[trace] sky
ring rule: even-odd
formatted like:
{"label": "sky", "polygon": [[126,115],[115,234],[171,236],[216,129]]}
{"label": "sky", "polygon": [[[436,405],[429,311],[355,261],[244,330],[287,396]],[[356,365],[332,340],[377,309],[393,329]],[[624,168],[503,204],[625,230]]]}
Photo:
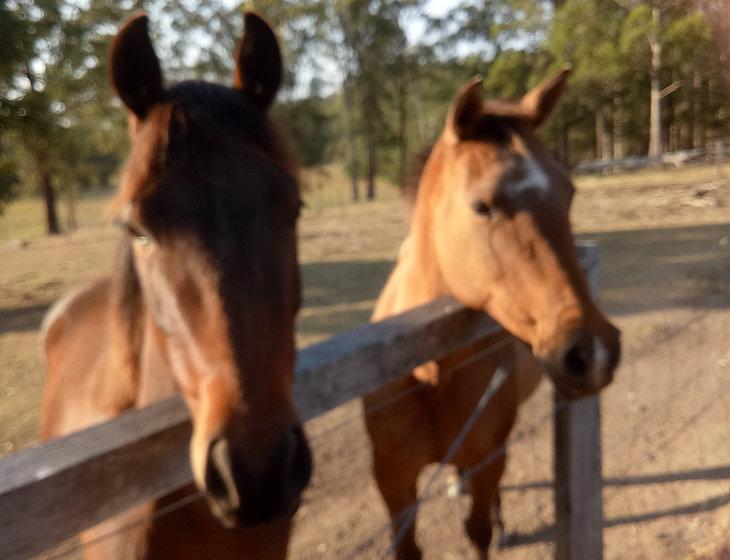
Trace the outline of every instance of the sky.
{"label": "sky", "polygon": [[[424,14],[434,17],[441,16],[458,4],[459,0],[428,0],[425,5],[424,10]],[[410,21],[406,27],[406,33],[411,43],[417,42],[423,35],[425,27],[422,21]],[[239,4],[241,0],[221,0],[221,3],[228,8],[232,8]]]}
{"label": "sky", "polygon": [[[331,61],[324,60],[320,61],[321,70],[317,71],[311,67],[299,68],[298,85],[291,94],[294,97],[307,96],[309,84],[312,77],[317,76],[325,81],[321,93],[326,95],[339,88],[341,80],[337,69]],[[424,14],[433,17],[442,16],[463,0],[427,0],[423,10]],[[414,17],[405,22],[405,31],[410,44],[415,44],[419,42],[425,33],[425,24],[421,18]],[[240,4],[240,0],[221,0],[222,5],[232,8]],[[463,54],[467,54],[469,50],[467,46]]]}
{"label": "sky", "polygon": [[[429,0],[426,4],[424,10],[425,14],[432,17],[438,17],[442,16],[458,4],[459,0]],[[425,28],[422,20],[416,20],[408,23],[406,27],[406,33],[411,44],[416,43],[423,35]]]}

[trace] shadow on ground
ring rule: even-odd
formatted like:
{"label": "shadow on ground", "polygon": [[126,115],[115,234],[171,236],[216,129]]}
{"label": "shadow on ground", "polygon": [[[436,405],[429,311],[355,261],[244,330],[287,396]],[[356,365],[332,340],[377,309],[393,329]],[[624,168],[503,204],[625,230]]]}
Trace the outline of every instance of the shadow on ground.
{"label": "shadow on ground", "polygon": [[[730,224],[653,229],[582,234],[578,239],[596,241],[601,247],[601,298],[603,307],[612,315],[629,315],[653,310],[697,306],[723,308],[730,306]],[[305,311],[299,321],[300,333],[306,335],[330,335],[367,321],[374,303],[393,265],[390,261],[343,261],[308,263],[303,265]]]}
{"label": "shadow on ground", "polygon": [[[601,264],[602,304],[611,314],[626,315],[652,310],[697,305],[700,300],[706,306],[721,308],[730,304],[730,224],[585,234],[578,237],[583,240],[595,240],[602,248]],[[304,263],[302,267],[304,302],[305,309],[299,320],[300,334],[327,336],[366,322],[376,299],[393,265],[391,261],[349,261]],[[29,306],[0,309],[0,334],[38,329],[49,304],[34,304]]]}
{"label": "shadow on ground", "polygon": [[583,240],[594,240],[601,246],[601,298],[603,306],[612,314],[627,315],[652,310],[696,306],[701,301],[703,306],[726,308],[730,302],[730,224],[662,229],[654,229],[584,234],[578,237]]}
{"label": "shadow on ground", "polygon": [[39,329],[45,315],[51,304],[47,303],[45,304],[36,304],[25,307],[17,307],[0,309],[0,335],[12,332],[34,331]]}
{"label": "shadow on ground", "polygon": [[[672,482],[730,480],[730,465],[723,465],[715,467],[676,472],[631,477],[609,478],[604,480],[603,487],[621,487],[668,483]],[[730,503],[730,493],[725,493],[687,504],[636,515],[625,516],[604,520],[604,528],[608,528],[621,525],[631,524],[679,515],[688,515],[713,510]],[[508,532],[502,547],[507,548],[543,542],[552,542],[554,538],[554,525],[540,527],[531,533]],[[533,489],[550,489],[553,485],[553,481],[544,480],[531,483],[500,486],[501,492],[518,491]]]}
{"label": "shadow on ground", "polygon": [[391,261],[345,261],[306,263],[302,265],[304,307],[298,319],[298,334],[306,336],[329,336],[367,322],[371,314],[375,301],[393,266]]}

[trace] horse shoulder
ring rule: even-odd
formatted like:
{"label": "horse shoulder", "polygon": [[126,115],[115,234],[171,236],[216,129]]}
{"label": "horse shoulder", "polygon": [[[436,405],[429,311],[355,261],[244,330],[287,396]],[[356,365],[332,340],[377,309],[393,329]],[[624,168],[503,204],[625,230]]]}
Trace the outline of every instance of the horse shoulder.
{"label": "horse shoulder", "polygon": [[107,337],[107,315],[110,278],[102,278],[93,281],[73,291],[54,304],[47,313],[41,327],[41,349],[45,363],[47,376],[41,411],[41,438],[46,439],[64,434],[103,419],[94,414],[89,406],[85,406],[80,401],[89,383],[89,378],[101,369]]}
{"label": "horse shoulder", "polygon": [[413,272],[414,246],[413,235],[409,234],[404,240],[401,245],[396,263],[378,297],[371,321],[377,321],[406,311],[417,306],[428,302],[428,298],[422,300],[416,297],[420,290],[414,290],[418,281],[418,274]]}
{"label": "horse shoulder", "polygon": [[42,349],[44,355],[54,351],[57,347],[65,332],[65,328],[78,317],[79,313],[90,303],[93,305],[101,299],[107,297],[110,284],[109,278],[103,276],[77,288],[55,302],[49,309],[43,319],[40,330]]}

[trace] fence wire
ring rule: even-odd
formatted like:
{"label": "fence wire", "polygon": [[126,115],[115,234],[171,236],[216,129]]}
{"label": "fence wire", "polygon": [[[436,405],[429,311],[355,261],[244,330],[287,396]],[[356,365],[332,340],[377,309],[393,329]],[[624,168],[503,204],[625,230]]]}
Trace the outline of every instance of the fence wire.
{"label": "fence wire", "polygon": [[[60,558],[67,557],[77,552],[85,546],[102,542],[138,526],[157,520],[203,498],[203,493],[198,491],[155,510],[150,515],[143,515],[136,519],[84,542],[77,541],[57,546],[49,552],[48,560],[56,560]],[[310,445],[315,445],[334,432],[342,429],[349,424],[382,410],[425,388],[426,384],[419,384],[400,391],[379,403],[363,409],[362,413],[352,414],[333,425],[326,428],[310,436]],[[506,336],[497,342],[481,350],[450,368],[449,373],[458,371],[516,342],[512,337]],[[496,372],[478,404],[478,410],[482,411],[492,396],[496,393],[506,377],[506,370]],[[468,432],[461,437],[461,442],[454,442],[456,452],[466,436]],[[471,428],[479,415],[475,415],[470,421]],[[448,453],[444,463],[449,460]]]}
{"label": "fence wire", "polygon": [[[682,460],[683,440],[693,440],[703,466],[708,449],[703,437],[702,426],[706,426],[708,415],[714,413],[726,426],[730,425],[727,400],[728,386],[720,372],[729,364],[727,358],[707,368],[707,354],[712,350],[704,341],[704,323],[712,307],[693,314],[678,328],[671,328],[650,350],[640,349],[625,358],[621,376],[636,378],[640,374],[634,364],[637,359],[659,354],[673,347],[678,336],[686,337],[696,331],[697,341],[692,344],[697,366],[694,371],[679,367],[667,373],[666,397],[641,406],[627,431],[612,434],[611,444],[604,446],[604,457],[611,459],[611,477],[606,479],[604,485],[604,510],[606,528],[625,524],[630,542],[637,542],[640,536],[647,538],[638,523],[652,515],[643,513],[641,503],[637,503],[628,490],[633,483],[617,484],[622,478],[641,471],[648,462],[665,473],[676,473],[676,464]],[[515,546],[545,542],[543,546],[532,550],[533,557],[522,553],[519,557],[548,558],[552,552],[552,518],[542,515],[552,509],[552,482],[547,480],[533,486],[543,488],[551,494],[541,503],[536,503],[523,516],[507,520],[508,531],[518,531],[512,536],[515,542],[504,545]],[[656,512],[657,517],[666,517],[668,526],[678,533],[687,532],[687,522],[679,517],[699,508],[705,503],[709,506],[730,502],[730,497],[723,502],[723,495],[711,497],[699,504],[682,505],[687,498],[677,485],[683,480],[693,480],[692,474],[678,474],[673,483],[657,484],[664,479],[656,477],[655,486],[641,489],[670,504],[670,508]],[[350,554],[338,556],[345,559],[362,557],[382,540],[392,526],[389,522],[375,530],[369,538],[355,547]],[[492,453],[504,453],[507,447],[526,435],[535,436],[550,423],[554,411],[550,411],[517,438],[511,438],[504,446]],[[441,518],[430,517],[424,522],[427,527],[435,527],[454,516],[454,507],[463,508],[456,500],[450,500],[453,505]],[[661,437],[644,442],[646,425],[668,426]],[[417,505],[422,505],[433,499],[444,497],[443,486],[428,496],[420,496]],[[717,529],[700,525],[697,530],[706,532],[708,541],[719,538]],[[398,527],[404,516],[413,516],[415,508],[411,506],[397,516],[392,524]],[[612,518],[610,512],[619,506],[628,513],[628,517]],[[704,399],[691,389],[709,385],[717,390],[703,393]],[[687,410],[678,415],[678,403],[688,403]],[[528,525],[532,528],[529,534],[520,534],[518,529]],[[530,462],[524,453],[518,458],[523,466]],[[730,467],[725,467],[725,487],[730,477]],[[482,462],[489,463],[492,458],[490,453]],[[705,476],[714,478],[717,468]],[[604,424],[604,430],[610,433],[610,425]],[[541,522],[535,527],[536,513]],[[623,486],[624,490],[612,488],[616,485]],[[730,540],[730,535],[725,534],[724,541]],[[608,411],[615,415],[615,408]],[[615,399],[611,407],[617,406]]]}
{"label": "fence wire", "polygon": [[[635,417],[628,429],[615,433],[609,432],[611,443],[603,447],[604,457],[627,457],[617,464],[614,458],[611,475],[604,482],[604,510],[606,528],[626,524],[630,546],[636,546],[644,536],[637,524],[630,521],[643,519],[642,507],[621,487],[631,487],[631,473],[639,473],[647,463],[655,463],[666,473],[674,472],[672,451],[682,438],[691,437],[698,442],[698,453],[702,456],[707,452],[702,443],[702,421],[711,410],[718,408],[718,415],[729,425],[728,405],[725,401],[728,390],[720,368],[709,368],[700,366],[709,349],[703,347],[702,334],[704,322],[713,309],[707,308],[690,316],[681,326],[667,331],[650,351],[639,349],[623,360],[622,375],[630,378],[629,393],[637,391],[639,361],[655,353],[661,353],[672,346],[677,338],[695,330],[697,337],[695,348],[697,368],[693,373],[668,371],[664,398],[635,412]],[[453,481],[443,480],[444,466],[451,457],[449,452],[428,478],[417,500],[396,515],[393,523],[389,520],[370,531],[368,537],[337,557],[345,560],[366,557],[388,558],[421,507],[452,494]],[[548,558],[552,552],[552,481],[532,483],[531,490],[549,494],[533,503],[517,518],[506,509],[507,538],[501,538],[499,544],[507,547],[533,545],[531,558]],[[545,460],[534,448],[550,428],[555,409],[550,409],[462,474],[462,484],[498,459],[508,448],[516,445],[529,446],[518,458],[522,467],[531,469],[530,479],[539,481]],[[427,387],[422,384],[417,384],[312,434],[309,439],[315,449],[328,443],[331,436],[367,416],[394,404]],[[201,494],[196,492],[153,513],[99,536],[94,542],[111,537],[138,525],[157,519],[201,498]],[[652,490],[656,494],[667,493],[677,515],[670,510],[665,515],[677,533],[687,529],[675,516],[692,510],[693,505],[681,506],[682,495],[672,483]],[[697,386],[709,383],[716,388],[703,399],[695,399],[689,412],[676,420],[676,404]],[[453,521],[454,516],[461,519],[465,502],[450,498],[441,517],[427,519],[429,526]],[[459,369],[513,343],[511,338],[505,338],[454,367]],[[645,426],[669,426],[661,437],[646,441],[644,432]],[[76,552],[81,545],[77,543],[61,550],[54,550],[50,558],[57,558]],[[452,448],[458,447],[469,430],[468,421],[452,444]],[[711,527],[699,528],[707,532],[707,539],[718,539],[717,531]],[[491,397],[485,398],[494,388],[490,383],[480,399],[486,407]],[[507,488],[505,494],[519,489],[530,490],[530,483]],[[325,485],[319,492],[336,492],[337,488]],[[306,501],[315,504],[317,497],[316,490]],[[610,515],[619,509],[626,513],[617,518]],[[707,501],[711,504],[722,503],[720,496]],[[339,484],[353,483],[345,475]],[[481,414],[476,407],[469,419]],[[391,536],[392,526],[399,528]],[[502,503],[509,506],[509,498]]]}

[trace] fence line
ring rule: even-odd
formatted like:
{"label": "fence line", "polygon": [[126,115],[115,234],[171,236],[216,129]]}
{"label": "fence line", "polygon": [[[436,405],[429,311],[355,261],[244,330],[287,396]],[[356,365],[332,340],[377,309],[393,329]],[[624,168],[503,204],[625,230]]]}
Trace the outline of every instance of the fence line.
{"label": "fence line", "polygon": [[48,560],[54,560],[61,558],[79,550],[87,544],[100,542],[127,530],[160,518],[172,513],[204,497],[201,491],[195,491],[164,506],[147,515],[143,515],[138,518],[131,521],[97,536],[89,541],[83,542],[75,542],[68,546],[63,546],[59,549],[52,551]]}
{"label": "fence line", "polygon": [[[474,476],[492,464],[501,456],[505,454],[510,445],[534,436],[543,425],[545,421],[553,417],[555,410],[551,409],[548,413],[544,414],[529,426],[518,433],[511,436],[503,444],[491,451],[477,463],[464,471],[462,476],[467,479]],[[423,495],[416,501],[404,508],[396,514],[396,523],[415,506],[423,504],[440,496],[451,485],[447,483],[438,487]],[[392,523],[388,522],[376,530],[369,538],[362,542],[347,556],[347,560],[358,558],[360,554],[370,546],[390,528]],[[562,408],[568,405],[564,402],[558,404],[556,408]]]}
{"label": "fence line", "polygon": [[[379,411],[398,402],[408,396],[426,388],[423,383],[400,391],[393,396],[381,402],[363,409],[363,414],[354,414],[319,432],[310,438],[310,444],[315,444],[318,440],[349,423]],[[177,510],[202,497],[202,493],[198,491],[182,498],[155,511],[148,515],[144,515],[132,521],[98,536],[85,544],[102,541],[136,526],[162,517]],[[449,372],[456,372],[481,359],[515,342],[511,336],[505,336],[493,344],[449,368]],[[82,543],[78,542],[51,552],[50,560],[54,560],[74,552],[82,547]]]}
{"label": "fence line", "polygon": [[[0,549],[8,559],[26,557],[43,551],[138,504],[164,496],[192,481],[188,457],[190,430],[189,417],[180,397],[174,397],[140,410],[129,412],[108,422],[7,457],[0,462]],[[437,360],[471,345],[500,336],[498,346],[510,340],[498,324],[485,315],[466,308],[452,299],[445,298],[380,322],[359,327],[301,351],[298,356],[294,394],[302,419],[308,420],[396,378],[430,360]],[[597,251],[591,247],[579,247],[579,255],[587,269],[597,269]]]}
{"label": "fence line", "polygon": [[[405,398],[426,389],[429,385],[420,383],[401,390],[380,402],[363,408],[361,412],[359,411],[348,416],[325,428],[320,431],[310,435],[310,443],[314,444],[324,437],[350,423],[371,415],[399,402]],[[450,369],[450,371],[457,371],[480,359],[509,345],[515,343],[515,339],[510,336],[505,336],[504,338],[460,362]]]}
{"label": "fence line", "polygon": [[[189,417],[180,397],[174,397],[145,408],[124,414],[114,420],[12,455],[0,461],[0,546],[5,558],[21,558],[39,553],[141,502],[158,498],[193,481],[188,456],[190,432]],[[311,419],[432,359],[438,359],[463,347],[503,333],[500,327],[487,316],[468,309],[451,299],[443,299],[379,323],[362,326],[305,349],[299,354],[295,384],[296,403],[304,420]]]}

